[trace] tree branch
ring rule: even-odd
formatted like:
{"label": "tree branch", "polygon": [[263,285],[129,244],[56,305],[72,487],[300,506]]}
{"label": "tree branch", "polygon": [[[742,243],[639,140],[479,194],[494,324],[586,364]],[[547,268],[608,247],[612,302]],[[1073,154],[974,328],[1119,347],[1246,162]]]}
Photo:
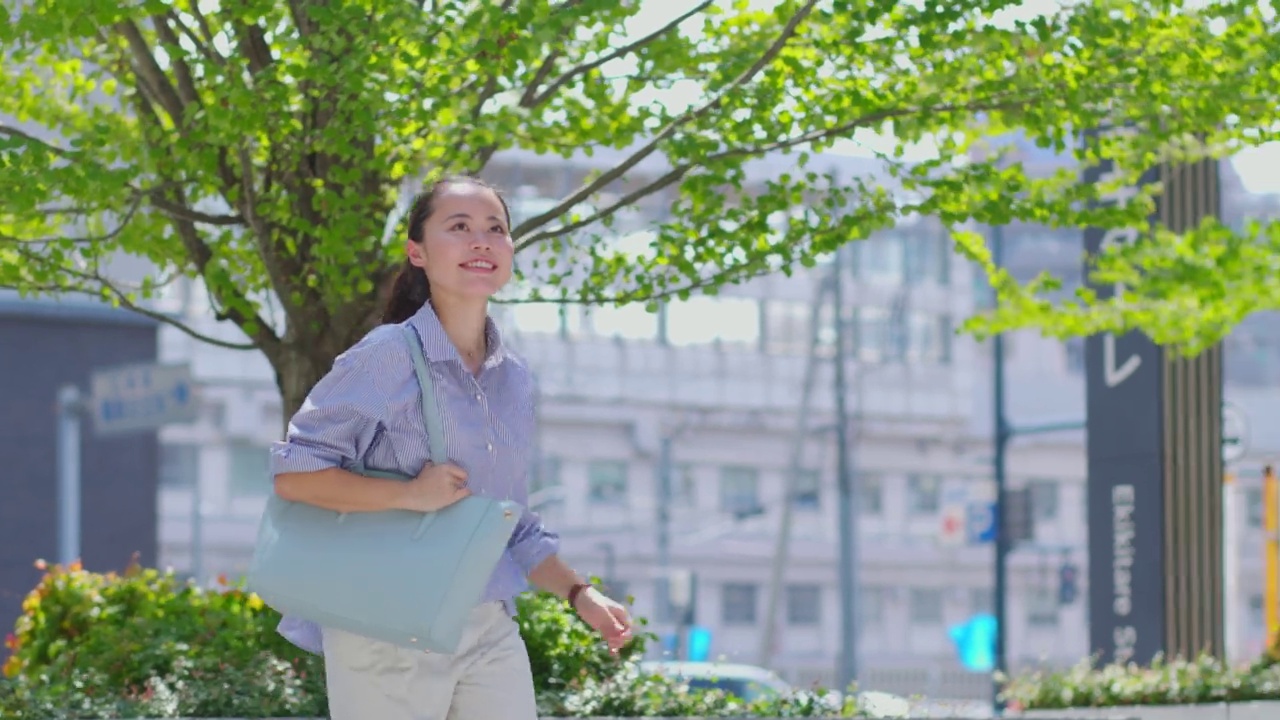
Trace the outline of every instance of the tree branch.
{"label": "tree branch", "polygon": [[550,209],[523,222],[513,232],[513,236],[519,237],[555,219],[625,174],[630,169],[658,150],[661,143],[675,133],[681,126],[703,117],[718,108],[729,94],[749,82],[765,67],[773,61],[796,31],[799,25],[812,11],[818,0],[809,0],[790,19],[777,38],[752,66],[715,94],[713,98],[698,108],[691,108],[673,120],[637,151],[613,168],[603,173],[594,180],[586,183]]}
{"label": "tree branch", "polygon": [[[579,76],[629,54],[669,32],[688,19],[704,11],[713,4],[713,0],[705,0],[653,32],[601,56],[593,61],[573,67],[550,83],[543,91],[534,93],[531,98],[528,91],[535,88],[540,79],[537,77],[520,101],[520,107],[532,108],[543,103],[561,88]],[[797,13],[797,17],[807,15],[813,4]],[[548,67],[545,61],[540,73]]]}
{"label": "tree branch", "polygon": [[996,99],[962,105],[951,103],[924,108],[898,108],[865,115],[835,126],[806,133],[763,145],[736,148],[703,156],[696,163],[690,162],[679,165],[653,181],[634,190],[608,206],[571,223],[566,223],[521,239],[514,248],[519,251],[539,242],[583,228],[607,218],[642,199],[679,181],[692,170],[716,161],[742,156],[757,157],[834,137],[844,136],[855,129],[903,116],[922,113],[943,113],[960,111],[983,112],[1012,109],[1030,102],[1040,102],[1044,96],[1037,93],[1023,97]]}
{"label": "tree branch", "polygon": [[132,64],[139,86],[149,98],[163,107],[176,126],[184,125],[184,104],[177,92],[160,67],[136,24],[131,21],[123,21],[115,25],[116,30],[126,39],[131,52]]}

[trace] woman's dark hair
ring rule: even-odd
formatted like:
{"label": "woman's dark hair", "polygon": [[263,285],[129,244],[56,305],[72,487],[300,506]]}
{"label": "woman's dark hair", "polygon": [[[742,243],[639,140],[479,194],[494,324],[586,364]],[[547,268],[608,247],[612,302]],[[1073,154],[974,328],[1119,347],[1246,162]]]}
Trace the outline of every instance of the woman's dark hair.
{"label": "woman's dark hair", "polygon": [[[428,279],[423,269],[416,267],[406,260],[394,282],[382,319],[383,324],[403,322],[417,313],[430,298],[430,287]],[[479,178],[468,176],[449,176],[437,180],[416,196],[408,214],[408,236],[411,241],[419,244],[423,242],[424,225],[434,211],[434,201],[441,190],[450,185],[467,184],[491,190],[502,205],[508,227],[510,227],[510,211],[505,199],[497,189]]]}

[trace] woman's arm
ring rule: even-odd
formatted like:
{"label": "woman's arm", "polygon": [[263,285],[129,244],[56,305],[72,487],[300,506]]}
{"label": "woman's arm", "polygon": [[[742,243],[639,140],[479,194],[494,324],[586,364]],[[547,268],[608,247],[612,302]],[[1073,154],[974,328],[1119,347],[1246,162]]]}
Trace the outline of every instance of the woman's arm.
{"label": "woman's arm", "polygon": [[395,509],[404,509],[406,483],[400,480],[365,477],[337,467],[332,467],[316,471],[279,473],[275,477],[274,486],[276,494],[285,500],[304,503],[339,512],[376,512]]}
{"label": "woman's arm", "polygon": [[540,589],[554,594],[563,599],[567,599],[572,588],[578,584],[585,584],[585,580],[571,568],[556,554],[552,554],[540,562],[528,575],[529,581]]}

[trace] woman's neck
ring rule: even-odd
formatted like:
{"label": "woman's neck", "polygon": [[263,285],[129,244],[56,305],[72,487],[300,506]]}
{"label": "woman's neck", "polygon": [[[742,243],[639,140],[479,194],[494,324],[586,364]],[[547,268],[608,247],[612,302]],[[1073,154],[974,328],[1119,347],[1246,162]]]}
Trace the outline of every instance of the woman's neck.
{"label": "woman's neck", "polygon": [[477,366],[487,353],[486,338],[487,302],[458,302],[442,297],[433,297],[430,302],[447,336],[468,366]]}

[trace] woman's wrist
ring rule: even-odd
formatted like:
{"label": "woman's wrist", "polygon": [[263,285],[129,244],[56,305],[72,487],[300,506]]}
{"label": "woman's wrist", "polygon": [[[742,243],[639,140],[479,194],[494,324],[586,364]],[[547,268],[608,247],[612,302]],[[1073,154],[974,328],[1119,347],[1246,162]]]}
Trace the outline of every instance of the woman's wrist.
{"label": "woman's wrist", "polygon": [[592,588],[591,584],[583,581],[578,581],[572,585],[566,595],[567,602],[570,608],[576,611],[579,603],[584,593],[589,592]]}

